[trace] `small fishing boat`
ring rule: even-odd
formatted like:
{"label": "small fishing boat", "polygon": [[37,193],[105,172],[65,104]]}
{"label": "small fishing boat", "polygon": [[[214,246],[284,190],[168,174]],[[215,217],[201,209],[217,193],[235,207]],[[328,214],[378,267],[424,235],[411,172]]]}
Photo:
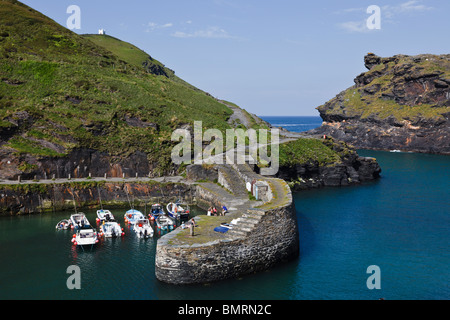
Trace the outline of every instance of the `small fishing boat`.
{"label": "small fishing boat", "polygon": [[180,219],[180,221],[188,221],[190,216],[190,210],[188,205],[184,206],[181,205],[180,200],[175,203],[172,202],[167,205],[167,211],[170,217],[174,219]]}
{"label": "small fishing boat", "polygon": [[81,246],[91,245],[92,246],[98,243],[98,239],[97,232],[91,227],[86,225],[77,230],[76,234],[73,235],[73,237],[72,241],[74,245]]}
{"label": "small fishing boat", "polygon": [[123,228],[121,228],[120,224],[115,221],[105,221],[101,224],[100,229],[100,236],[107,238],[117,237],[122,236],[124,235]]}
{"label": "small fishing boat", "polygon": [[162,215],[161,215],[157,218],[156,219],[157,228],[164,231],[170,231],[174,229],[175,227],[175,220],[173,219],[169,216],[165,214],[164,214]]}
{"label": "small fishing boat", "polygon": [[73,228],[76,230],[86,227],[90,227],[90,224],[84,213],[80,212],[71,215],[70,220],[72,224],[72,228]]}
{"label": "small fishing boat", "polygon": [[102,210],[97,210],[97,219],[96,217],[97,222],[109,221],[113,221],[115,220],[113,214],[108,210],[100,209]]}
{"label": "small fishing boat", "polygon": [[139,220],[145,218],[145,216],[139,211],[134,209],[130,209],[125,213],[124,218],[126,223],[134,225]]}
{"label": "small fishing boat", "polygon": [[151,227],[149,220],[146,218],[142,218],[144,219],[139,219],[135,225],[134,225],[133,229],[136,233],[139,238],[148,238],[153,236],[154,232],[152,226]]}
{"label": "small fishing boat", "polygon": [[70,226],[72,225],[71,221],[67,219],[65,219],[61,220],[56,226],[56,229],[61,230],[66,230],[72,227]]}
{"label": "small fishing boat", "polygon": [[165,214],[163,207],[161,204],[153,204],[150,211],[149,217],[152,221],[156,219],[160,216]]}

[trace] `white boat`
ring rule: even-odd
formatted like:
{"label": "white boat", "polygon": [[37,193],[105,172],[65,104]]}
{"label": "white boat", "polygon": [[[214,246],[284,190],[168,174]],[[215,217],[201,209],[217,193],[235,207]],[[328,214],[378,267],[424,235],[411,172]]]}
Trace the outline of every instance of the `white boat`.
{"label": "white boat", "polygon": [[70,219],[72,224],[72,227],[77,230],[78,229],[86,227],[90,227],[90,224],[84,213],[79,212],[81,213],[76,213],[71,215]]}
{"label": "white boat", "polygon": [[61,230],[65,230],[69,229],[72,225],[71,221],[67,219],[63,219],[65,220],[61,220],[56,226],[56,229]]}
{"label": "white boat", "polygon": [[90,246],[94,245],[99,242],[98,241],[97,232],[91,227],[86,227],[85,225],[85,227],[78,229],[72,240],[73,244],[79,246],[92,245]]}
{"label": "white boat", "polygon": [[188,221],[189,219],[190,213],[189,206],[186,205],[186,207],[181,206],[180,202],[175,202],[177,203],[170,202],[172,203],[167,204],[167,211],[170,217],[174,219],[180,219],[180,221]]}
{"label": "white boat", "polygon": [[137,221],[141,219],[143,219],[146,217],[140,211],[133,209],[131,209],[127,211],[124,216],[125,222],[133,225],[136,224]]}
{"label": "white boat", "polygon": [[98,222],[109,221],[113,221],[115,220],[113,214],[108,210],[100,209],[102,210],[97,210],[97,220]]}
{"label": "white boat", "polygon": [[120,225],[120,224],[114,221],[105,221],[101,224],[100,229],[100,236],[105,236],[103,237],[109,238],[123,236],[124,234],[123,230]]}
{"label": "white boat", "polygon": [[153,236],[154,232],[152,227],[150,224],[149,220],[146,218],[145,218],[137,221],[138,222],[134,225],[133,229],[136,233],[139,238],[148,238]]}
{"label": "white boat", "polygon": [[175,220],[173,219],[169,216],[165,214],[164,215],[160,215],[156,220],[157,228],[162,230],[165,231],[170,231],[174,229],[175,225]]}

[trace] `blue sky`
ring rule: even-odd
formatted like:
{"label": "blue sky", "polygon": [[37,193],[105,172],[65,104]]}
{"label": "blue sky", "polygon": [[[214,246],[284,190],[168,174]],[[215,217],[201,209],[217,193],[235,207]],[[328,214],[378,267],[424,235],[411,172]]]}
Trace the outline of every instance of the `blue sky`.
{"label": "blue sky", "polygon": [[[268,115],[318,115],[316,108],[353,84],[353,79],[365,70],[363,56],[370,51],[383,57],[398,54],[416,55],[422,53],[442,54],[450,53],[449,33],[450,29],[450,2],[442,0],[402,0],[398,1],[364,0],[319,0],[306,2],[295,0],[163,0],[142,1],[88,0],[26,0],[21,1],[65,26],[69,15],[66,9],[71,5],[77,5],[81,10],[81,29],[72,31],[82,34],[95,33],[102,28],[110,35],[134,44],[175,71],[183,79],[218,98],[231,101],[251,112],[261,116]],[[365,21],[372,15],[366,12],[370,4],[380,7],[381,29],[369,30]]]}

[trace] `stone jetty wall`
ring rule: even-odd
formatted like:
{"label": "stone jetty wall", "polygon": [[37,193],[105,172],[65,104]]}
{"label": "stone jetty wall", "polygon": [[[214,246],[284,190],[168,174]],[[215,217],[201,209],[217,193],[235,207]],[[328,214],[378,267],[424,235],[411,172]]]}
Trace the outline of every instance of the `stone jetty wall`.
{"label": "stone jetty wall", "polygon": [[[295,206],[289,186],[284,181],[277,179],[271,179],[269,184],[273,195],[272,200],[257,208],[239,208],[238,212],[232,213],[230,218],[239,219],[238,223],[229,231],[225,234],[211,237],[210,241],[189,243],[177,242],[185,230],[177,229],[158,240],[155,267],[156,276],[161,281],[172,284],[200,284],[238,277],[248,274],[266,270],[278,264],[299,257],[299,237]],[[197,199],[205,196],[205,202],[212,200],[217,192],[206,189],[201,192],[197,192]],[[197,218],[197,224],[205,223],[202,218]],[[197,190],[201,189],[200,185]]]}
{"label": "stone jetty wall", "polygon": [[0,185],[0,215],[9,215],[30,214],[55,211],[70,210],[74,209],[73,198],[76,202],[77,208],[95,208],[99,206],[101,200],[103,205],[110,208],[119,207],[129,207],[129,201],[136,206],[150,205],[156,202],[171,201],[180,198],[189,202],[195,197],[195,187],[188,184],[180,183],[163,183],[152,181],[147,182],[139,181],[108,182],[104,181],[98,182],[88,180],[81,182],[71,182],[47,184],[28,184]]}

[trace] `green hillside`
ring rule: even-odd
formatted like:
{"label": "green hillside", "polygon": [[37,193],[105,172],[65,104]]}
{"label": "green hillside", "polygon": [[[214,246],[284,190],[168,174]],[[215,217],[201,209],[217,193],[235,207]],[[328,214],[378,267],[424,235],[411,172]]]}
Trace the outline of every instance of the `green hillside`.
{"label": "green hillside", "polygon": [[86,34],[81,37],[88,39],[98,45],[112,52],[120,59],[138,68],[143,68],[146,72],[158,75],[163,75],[177,83],[184,85],[193,90],[200,91],[201,90],[193,86],[175,75],[174,71],[166,67],[159,61],[154,59],[148,54],[134,45],[111,36],[107,35],[90,34]]}
{"label": "green hillside", "polygon": [[[123,157],[135,151],[149,153],[149,160],[165,162],[171,146],[170,137],[174,129],[184,125],[192,125],[192,119],[202,121],[205,128],[229,129],[227,121],[233,111],[203,92],[194,88],[178,78],[160,63],[138,49],[112,37],[80,36],[61,26],[47,17],[17,1],[3,0],[0,5],[0,153],[20,156],[26,154],[38,157],[63,157],[76,148],[88,148],[106,152],[112,155]],[[167,75],[156,75],[142,65],[141,59],[150,61]],[[156,153],[155,159],[150,159]]]}

